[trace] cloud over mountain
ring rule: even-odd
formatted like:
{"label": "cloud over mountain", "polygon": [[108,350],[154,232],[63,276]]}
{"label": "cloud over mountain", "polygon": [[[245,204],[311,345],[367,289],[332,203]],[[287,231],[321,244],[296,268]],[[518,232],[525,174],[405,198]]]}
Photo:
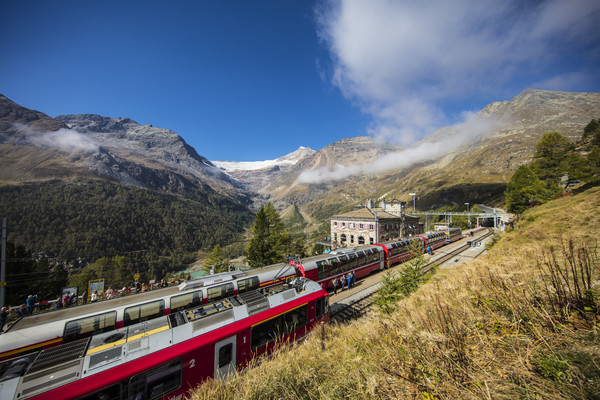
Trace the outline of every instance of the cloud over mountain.
{"label": "cloud over mountain", "polygon": [[19,134],[22,134],[27,142],[37,147],[57,150],[69,153],[83,152],[86,153],[94,153],[98,152],[100,148],[94,140],[72,129],[61,128],[55,131],[39,132],[24,124],[15,123],[14,126]]}
{"label": "cloud over mountain", "polygon": [[[439,0],[416,2],[411,1],[377,0],[366,2],[341,0],[323,3],[317,9],[320,36],[329,49],[333,62],[332,80],[347,98],[352,100],[375,119],[370,131],[373,136],[396,143],[409,144],[426,136],[442,126],[467,121],[460,116],[466,110],[457,108],[465,98],[479,97],[483,104],[490,93],[504,92],[508,96],[537,84],[540,89],[586,91],[586,82],[599,77],[597,65],[600,60],[600,33],[594,26],[600,18],[600,3],[593,0],[544,0],[533,2],[514,0],[500,2],[469,0],[449,1]],[[565,63],[564,54],[570,54],[579,64]]]}

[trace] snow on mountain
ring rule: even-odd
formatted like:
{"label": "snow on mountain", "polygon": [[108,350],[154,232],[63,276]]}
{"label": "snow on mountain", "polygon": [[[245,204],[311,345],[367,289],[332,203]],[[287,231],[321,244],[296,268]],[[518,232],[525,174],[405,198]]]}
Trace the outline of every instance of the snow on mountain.
{"label": "snow on mountain", "polygon": [[244,171],[253,171],[277,167],[294,165],[304,158],[314,153],[315,151],[307,147],[303,147],[301,146],[295,151],[286,155],[273,160],[255,161],[243,161],[239,162],[233,161],[211,161],[217,166],[227,172]]}

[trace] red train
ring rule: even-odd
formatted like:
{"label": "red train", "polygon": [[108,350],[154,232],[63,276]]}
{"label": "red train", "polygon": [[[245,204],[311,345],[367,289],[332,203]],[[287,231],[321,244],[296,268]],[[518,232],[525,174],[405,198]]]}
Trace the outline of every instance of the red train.
{"label": "red train", "polygon": [[[247,291],[280,283],[296,276],[295,268],[282,263],[244,272],[237,271],[212,275],[195,280],[185,282],[180,285],[113,299],[41,314],[32,315],[18,320],[7,329],[0,337],[0,361],[63,343],[129,326],[139,322],[156,318],[192,307],[217,301],[235,295],[239,295]],[[42,331],[39,326],[45,326]]]}
{"label": "red train", "polygon": [[446,231],[429,232],[400,241],[393,241],[353,248],[343,248],[330,253],[290,262],[298,271],[299,275],[318,282],[324,288],[328,289],[332,287],[333,280],[349,273],[354,272],[357,280],[374,272],[404,261],[414,256],[414,251],[424,252],[429,245],[433,250],[448,243],[453,242],[462,238],[462,231],[458,228],[452,228]]}
{"label": "red train", "polygon": [[[235,370],[246,367],[254,357],[271,352],[277,342],[299,340],[322,321],[327,321],[329,313],[327,293],[316,283],[304,278],[294,278],[287,285],[283,283],[225,298],[213,303],[201,305],[111,331],[75,340],[0,364],[0,399],[8,399],[160,399],[182,399],[190,389],[210,377],[225,378]],[[46,328],[42,324],[39,333]]]}

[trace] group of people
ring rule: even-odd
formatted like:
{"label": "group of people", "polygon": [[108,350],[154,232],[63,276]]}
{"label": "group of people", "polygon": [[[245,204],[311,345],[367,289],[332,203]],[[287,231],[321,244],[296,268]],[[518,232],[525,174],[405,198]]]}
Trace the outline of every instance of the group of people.
{"label": "group of people", "polygon": [[0,311],[0,333],[4,332],[4,327],[8,324],[9,315],[11,311],[15,312],[18,318],[24,318],[25,316],[33,314],[38,301],[38,294],[34,295],[29,295],[25,300],[16,310],[9,307],[2,307]]}
{"label": "group of people", "polygon": [[74,292],[69,292],[58,298],[54,304],[55,311],[56,310],[64,308],[68,308],[69,306],[77,304],[78,300],[78,299]]}
{"label": "group of people", "polygon": [[346,286],[348,290],[354,285],[356,278],[355,272],[353,270],[352,272],[336,277],[332,280],[333,290],[334,288],[334,294],[338,294],[337,293],[338,288],[341,288],[342,292]]}

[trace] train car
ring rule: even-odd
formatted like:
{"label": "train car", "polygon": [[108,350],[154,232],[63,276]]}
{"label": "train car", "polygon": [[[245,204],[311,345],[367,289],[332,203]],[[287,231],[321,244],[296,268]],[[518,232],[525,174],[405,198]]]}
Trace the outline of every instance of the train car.
{"label": "train car", "polygon": [[354,248],[347,248],[339,249],[330,253],[316,256],[296,261],[290,261],[290,265],[294,266],[300,275],[319,283],[323,288],[327,289],[333,287],[332,280],[343,275],[354,272],[357,279],[364,277],[375,271],[379,271],[385,267],[384,251],[380,246],[373,245]]}
{"label": "train car", "polygon": [[226,298],[214,303],[197,306],[94,336],[71,341],[35,354],[3,362],[0,366],[0,399],[109,399],[113,400],[132,399],[182,399],[190,389],[209,378],[226,379],[234,370],[246,368],[255,357],[269,354],[277,344],[300,340],[315,326],[328,319],[329,309],[327,293],[316,283],[300,276],[286,284],[280,284]]}
{"label": "train car", "polygon": [[450,228],[446,233],[446,243],[451,243],[461,239],[463,237],[462,234],[462,230],[459,228]]}
{"label": "train car", "polygon": [[[184,282],[180,285],[88,304],[45,313],[27,316],[18,320],[8,328],[4,334],[0,335],[0,361],[20,355],[83,338],[130,326],[145,321],[161,317],[188,308],[218,301],[227,297],[263,287],[267,287],[296,277],[296,270],[291,266],[282,263],[244,272],[237,271],[211,275],[198,279]],[[40,326],[45,326],[44,330],[40,331]]]}
{"label": "train car", "polygon": [[390,267],[394,265],[405,261],[413,257],[415,251],[419,252],[423,252],[425,240],[421,236],[416,236],[405,240],[380,243],[375,244],[383,249],[384,252],[385,266]]}
{"label": "train car", "polygon": [[421,235],[416,235],[424,239],[424,248],[426,249],[430,246],[432,250],[440,247],[446,245],[446,233],[443,231],[436,231],[432,232],[427,232]]}

